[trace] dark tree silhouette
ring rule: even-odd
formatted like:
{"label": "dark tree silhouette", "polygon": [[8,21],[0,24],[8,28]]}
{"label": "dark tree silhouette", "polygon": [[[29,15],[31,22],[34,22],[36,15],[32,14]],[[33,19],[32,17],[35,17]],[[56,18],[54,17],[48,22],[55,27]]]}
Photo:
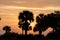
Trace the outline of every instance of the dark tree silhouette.
{"label": "dark tree silhouette", "polygon": [[60,11],[55,11],[55,18],[57,22],[56,25],[58,26],[55,27],[56,33],[60,34]]}
{"label": "dark tree silhouette", "polygon": [[34,28],[33,30],[35,31],[39,31],[40,36],[41,35],[43,27],[43,24],[44,20],[43,22],[44,14],[38,14],[40,15],[36,17],[36,21],[37,23]]}
{"label": "dark tree silhouette", "polygon": [[[28,26],[30,25],[30,23],[34,21],[32,12],[26,11],[22,11],[24,12],[20,12],[18,17],[19,21],[19,23],[18,23],[20,28],[21,26],[23,31],[24,29],[25,31],[25,35],[27,35],[27,31],[32,28]],[[23,34],[23,33],[22,32],[22,34]]]}
{"label": "dark tree silhouette", "polygon": [[55,11],[55,14],[60,14],[60,11]]}
{"label": "dark tree silhouette", "polygon": [[4,33],[9,33],[11,30],[10,26],[5,26],[4,25],[3,30],[7,31]]}
{"label": "dark tree silhouette", "polygon": [[55,12],[47,15],[48,19],[48,26],[49,24],[48,28],[49,26],[53,28],[53,30],[56,30],[57,26],[58,27],[60,26],[58,25],[60,22],[59,23],[60,19],[60,15],[58,11],[55,11]]}
{"label": "dark tree silhouette", "polygon": [[[38,14],[40,15],[36,17],[36,21],[37,23],[34,29],[34,31],[39,31],[40,36],[43,30],[44,31],[48,28],[50,27],[53,28],[54,32],[53,30],[53,34],[57,28],[58,30],[60,27],[59,28],[60,24],[60,14],[59,16],[60,12],[59,11],[55,11],[55,13],[51,13],[46,15],[42,14]],[[58,24],[59,24],[59,25],[58,26]]]}
{"label": "dark tree silhouette", "polygon": [[[22,30],[25,30],[25,35],[19,35],[18,33],[10,32],[11,31],[10,26],[4,26],[3,30],[7,31],[6,32],[5,34],[1,35],[0,36],[0,40],[59,40],[60,38],[60,11],[55,11],[54,13],[46,14],[48,15],[40,14],[36,17],[36,21],[37,23],[34,28],[33,31],[36,32],[34,31],[39,31],[39,35],[33,35],[31,34],[27,35],[27,31],[29,30],[33,30],[32,29],[30,25],[30,23],[34,21],[33,16],[33,14],[29,11],[24,11],[20,13],[19,14],[19,18],[18,16],[19,21],[18,25],[19,23],[19,28],[22,28]],[[53,28],[53,32],[49,33],[45,38],[42,34],[41,36],[42,31],[44,31],[48,28],[50,27]]]}
{"label": "dark tree silhouette", "polygon": [[0,19],[1,21],[1,17]]}
{"label": "dark tree silhouette", "polygon": [[60,38],[60,37],[58,37],[60,34],[60,12],[59,11],[55,11],[55,12],[47,15],[47,19],[48,19],[46,23],[48,22],[47,27],[46,25],[47,29],[49,27],[53,28],[53,32],[47,35],[49,36],[46,37],[51,38],[55,38],[53,39],[58,38]]}

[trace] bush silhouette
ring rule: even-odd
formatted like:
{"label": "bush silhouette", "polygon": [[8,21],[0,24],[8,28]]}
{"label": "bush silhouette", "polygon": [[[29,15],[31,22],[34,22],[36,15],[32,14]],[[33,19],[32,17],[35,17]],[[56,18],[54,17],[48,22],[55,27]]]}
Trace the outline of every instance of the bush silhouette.
{"label": "bush silhouette", "polygon": [[10,26],[5,26],[4,25],[3,30],[5,30],[5,33],[9,33],[11,30]]}

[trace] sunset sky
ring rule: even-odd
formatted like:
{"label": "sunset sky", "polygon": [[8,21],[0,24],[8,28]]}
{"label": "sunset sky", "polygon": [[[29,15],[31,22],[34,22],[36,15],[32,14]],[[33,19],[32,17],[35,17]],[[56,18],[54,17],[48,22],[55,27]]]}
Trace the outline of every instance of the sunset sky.
{"label": "sunset sky", "polygon": [[[2,20],[0,22],[0,34],[4,33],[2,29],[5,25],[11,26],[12,31],[17,33],[21,33],[23,31],[19,28],[18,27],[18,22],[19,22],[18,18],[18,14],[24,10],[28,10],[32,12],[33,12],[34,16],[35,16],[39,14],[39,13],[43,13],[47,14],[56,10],[60,10],[60,0],[0,0],[0,16]],[[34,21],[31,25],[34,26],[36,22]],[[32,32],[30,31],[30,33],[34,33]],[[34,18],[35,18],[36,17],[34,17]],[[32,24],[33,24],[34,25],[32,25]],[[46,32],[45,31],[45,33],[46,33]]]}

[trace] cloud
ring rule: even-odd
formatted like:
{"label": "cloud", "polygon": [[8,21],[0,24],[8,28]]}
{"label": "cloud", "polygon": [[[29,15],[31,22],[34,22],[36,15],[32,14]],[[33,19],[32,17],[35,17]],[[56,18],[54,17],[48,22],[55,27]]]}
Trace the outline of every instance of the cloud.
{"label": "cloud", "polygon": [[0,8],[3,9],[18,9],[22,10],[20,9],[25,10],[60,10],[60,7],[50,7],[38,8],[27,7],[23,7],[15,6],[1,6]]}
{"label": "cloud", "polygon": [[30,7],[40,7],[38,8],[50,6],[54,7],[57,6],[55,7],[60,7],[60,0],[0,0],[0,5],[6,5],[17,6]]}

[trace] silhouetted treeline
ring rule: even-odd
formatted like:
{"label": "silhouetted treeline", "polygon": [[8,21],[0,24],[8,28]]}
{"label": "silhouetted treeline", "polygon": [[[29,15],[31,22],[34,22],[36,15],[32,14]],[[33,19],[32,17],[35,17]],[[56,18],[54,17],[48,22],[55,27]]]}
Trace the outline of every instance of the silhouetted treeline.
{"label": "silhouetted treeline", "polygon": [[[22,28],[23,31],[22,31],[22,34],[18,34],[18,33],[11,32],[11,30],[10,26],[4,26],[3,29],[5,32],[3,35],[0,35],[0,40],[60,40],[60,11],[54,11],[54,13],[50,13],[46,15],[44,14],[40,14],[37,16],[36,17],[36,24],[33,30],[34,32],[39,31],[39,33],[40,34],[36,35],[31,34],[27,35],[27,31],[32,30],[32,26],[30,26],[30,22],[31,24],[34,20],[34,16],[32,12],[26,10],[24,11],[19,13],[18,20],[19,18],[18,26],[19,24],[19,28]],[[47,35],[46,36],[42,35],[42,32],[47,30],[47,28],[49,28],[50,26],[53,30],[53,32],[52,32]],[[24,31],[25,31],[25,35],[23,35],[23,32]]]}

